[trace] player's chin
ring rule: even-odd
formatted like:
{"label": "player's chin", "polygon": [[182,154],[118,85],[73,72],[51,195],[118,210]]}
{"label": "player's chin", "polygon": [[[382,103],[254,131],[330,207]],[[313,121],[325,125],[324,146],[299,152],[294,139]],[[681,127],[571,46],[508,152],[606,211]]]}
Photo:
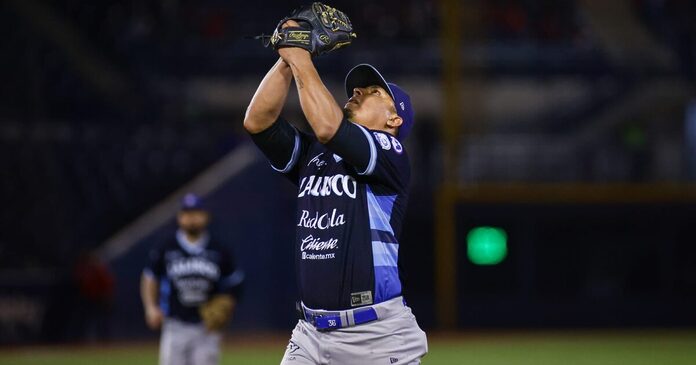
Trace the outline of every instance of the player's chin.
{"label": "player's chin", "polygon": [[187,233],[195,236],[199,235],[204,232],[205,226],[203,225],[195,225],[191,224],[193,225],[187,225],[182,227],[182,231],[183,230]]}
{"label": "player's chin", "polygon": [[350,119],[354,116],[354,112],[349,106],[350,103],[345,105],[343,109],[344,118],[346,119]]}

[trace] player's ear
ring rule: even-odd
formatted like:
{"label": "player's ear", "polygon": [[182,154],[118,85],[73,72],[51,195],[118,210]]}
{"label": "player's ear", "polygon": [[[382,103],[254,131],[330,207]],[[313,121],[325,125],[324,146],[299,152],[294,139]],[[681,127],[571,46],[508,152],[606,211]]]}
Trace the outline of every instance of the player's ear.
{"label": "player's ear", "polygon": [[209,223],[211,219],[211,215],[210,212],[206,211],[202,211],[204,212],[203,218],[204,217],[205,224],[207,224]]}
{"label": "player's ear", "polygon": [[388,119],[387,124],[389,127],[393,128],[397,128],[402,125],[403,121],[403,119],[397,115],[395,115]]}

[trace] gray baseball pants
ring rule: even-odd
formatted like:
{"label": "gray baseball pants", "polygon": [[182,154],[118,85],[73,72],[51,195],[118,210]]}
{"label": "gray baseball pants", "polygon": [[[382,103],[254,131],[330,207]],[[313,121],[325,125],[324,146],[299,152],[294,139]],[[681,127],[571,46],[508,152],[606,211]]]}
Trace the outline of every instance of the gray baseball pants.
{"label": "gray baseball pants", "polygon": [[198,324],[188,323],[173,319],[167,318],[163,323],[160,342],[159,365],[219,365],[220,351],[221,333],[208,331],[203,324]]}
{"label": "gray baseball pants", "polygon": [[311,324],[304,320],[300,320],[293,331],[290,341],[280,365],[367,365],[376,364],[393,365],[419,365],[422,357],[428,352],[426,334],[420,329],[410,308],[404,305],[402,298],[400,297],[372,306],[378,314],[379,320],[355,326],[328,331],[319,331]]}

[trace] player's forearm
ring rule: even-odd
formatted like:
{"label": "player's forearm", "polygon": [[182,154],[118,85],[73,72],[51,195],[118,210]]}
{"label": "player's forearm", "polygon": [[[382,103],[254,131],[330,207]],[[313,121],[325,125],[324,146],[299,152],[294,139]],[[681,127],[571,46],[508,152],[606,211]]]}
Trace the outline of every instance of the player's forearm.
{"label": "player's forearm", "polygon": [[323,83],[310,57],[308,52],[300,49],[290,49],[280,54],[290,66],[298,91],[302,110],[317,138],[322,143],[326,143],[334,136],[343,118],[343,112],[334,98]]}
{"label": "player's forearm", "polygon": [[158,284],[153,278],[143,274],[141,277],[140,289],[143,306],[146,309],[150,307],[157,307],[158,291]]}
{"label": "player's forearm", "polygon": [[271,126],[278,118],[286,100],[292,78],[292,73],[288,65],[280,58],[276,63],[269,71],[261,82],[247,109],[244,120],[244,127],[248,132],[253,134],[261,132]]}

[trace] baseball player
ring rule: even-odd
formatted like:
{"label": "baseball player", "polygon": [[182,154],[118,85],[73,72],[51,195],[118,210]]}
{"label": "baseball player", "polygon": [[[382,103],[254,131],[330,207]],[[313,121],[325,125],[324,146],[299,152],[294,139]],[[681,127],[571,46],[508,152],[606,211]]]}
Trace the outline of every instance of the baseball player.
{"label": "baseball player", "polygon": [[159,365],[214,365],[219,363],[221,331],[228,322],[234,309],[244,277],[243,272],[235,267],[234,258],[229,248],[210,238],[207,228],[210,218],[200,198],[193,194],[186,194],[177,217],[179,228],[174,237],[150,251],[150,262],[144,269],[141,279],[141,293],[147,326],[154,330],[161,329]]}
{"label": "baseball player", "polygon": [[[299,319],[282,360],[281,365],[338,364],[418,364],[427,351],[426,335],[419,327],[403,296],[399,262],[399,242],[408,196],[410,169],[407,154],[402,144],[413,124],[414,116],[409,96],[397,85],[387,82],[373,66],[364,63],[350,70],[345,79],[345,90],[349,98],[342,109],[323,84],[313,63],[311,50],[288,45],[277,48],[280,57],[261,82],[247,109],[244,125],[254,141],[270,161],[272,168],[285,175],[298,186],[295,249],[296,272],[301,301],[298,305]],[[310,135],[301,132],[280,116],[293,78],[296,84],[303,112],[314,133]],[[301,26],[297,21],[288,20],[279,29],[294,29]]]}

